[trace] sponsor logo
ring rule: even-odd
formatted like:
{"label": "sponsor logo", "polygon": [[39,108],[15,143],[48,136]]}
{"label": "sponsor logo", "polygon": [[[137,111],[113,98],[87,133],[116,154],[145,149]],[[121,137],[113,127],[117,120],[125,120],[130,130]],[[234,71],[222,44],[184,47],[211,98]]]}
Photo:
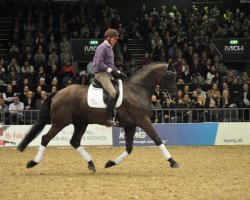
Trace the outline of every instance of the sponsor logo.
{"label": "sponsor logo", "polygon": [[[135,139],[145,139],[146,137],[146,133],[140,129],[137,131],[136,132],[134,138]],[[120,129],[119,139],[124,139],[125,137],[125,133],[123,129]]]}
{"label": "sponsor logo", "polygon": [[227,52],[244,52],[244,46],[224,46],[224,51]]}
{"label": "sponsor logo", "polygon": [[84,52],[94,52],[97,48],[97,46],[84,46]]}

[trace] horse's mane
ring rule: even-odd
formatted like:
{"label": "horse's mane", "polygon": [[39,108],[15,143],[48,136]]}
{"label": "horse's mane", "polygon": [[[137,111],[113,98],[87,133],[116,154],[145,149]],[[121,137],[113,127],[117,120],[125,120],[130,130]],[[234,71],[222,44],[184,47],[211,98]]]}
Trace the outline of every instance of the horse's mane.
{"label": "horse's mane", "polygon": [[145,72],[152,68],[152,66],[156,65],[157,64],[165,64],[167,63],[159,62],[154,62],[152,63],[151,63],[147,65],[145,65],[134,73],[129,79],[131,79],[136,76],[142,72]]}

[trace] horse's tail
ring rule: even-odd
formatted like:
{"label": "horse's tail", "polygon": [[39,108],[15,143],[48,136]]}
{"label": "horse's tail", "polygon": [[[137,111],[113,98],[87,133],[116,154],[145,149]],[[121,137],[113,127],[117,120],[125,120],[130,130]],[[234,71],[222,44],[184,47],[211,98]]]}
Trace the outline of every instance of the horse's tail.
{"label": "horse's tail", "polygon": [[25,149],[32,140],[36,138],[43,129],[45,126],[47,122],[50,117],[50,110],[52,99],[56,94],[57,93],[53,93],[47,97],[43,103],[40,111],[39,116],[29,131],[24,138],[20,143],[17,148],[20,152],[24,151]]}

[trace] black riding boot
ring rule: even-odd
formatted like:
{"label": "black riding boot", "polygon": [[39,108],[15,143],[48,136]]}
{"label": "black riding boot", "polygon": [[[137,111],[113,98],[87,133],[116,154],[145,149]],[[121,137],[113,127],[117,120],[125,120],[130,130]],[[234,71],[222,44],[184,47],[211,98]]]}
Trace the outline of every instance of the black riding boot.
{"label": "black riding boot", "polygon": [[107,106],[106,110],[108,118],[107,122],[108,126],[114,126],[118,124],[118,120],[117,122],[116,119],[114,117],[114,113],[115,103],[116,103],[114,98],[113,98],[110,96],[109,95],[107,102]]}

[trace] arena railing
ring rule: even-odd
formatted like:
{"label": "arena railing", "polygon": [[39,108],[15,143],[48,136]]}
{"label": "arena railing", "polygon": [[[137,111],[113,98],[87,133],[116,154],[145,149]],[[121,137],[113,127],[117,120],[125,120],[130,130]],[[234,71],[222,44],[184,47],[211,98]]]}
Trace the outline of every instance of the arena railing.
{"label": "arena railing", "polygon": [[[198,109],[194,108],[190,109],[175,108],[173,109],[151,109],[151,121],[155,123],[192,123],[215,122],[250,122],[250,108],[214,108],[206,109],[208,108]],[[0,111],[0,123],[3,124],[10,125],[14,124],[19,125],[23,124],[24,125],[28,125],[33,124],[39,115],[39,110],[24,110],[22,111]],[[48,119],[48,124],[50,123],[50,119]]]}

